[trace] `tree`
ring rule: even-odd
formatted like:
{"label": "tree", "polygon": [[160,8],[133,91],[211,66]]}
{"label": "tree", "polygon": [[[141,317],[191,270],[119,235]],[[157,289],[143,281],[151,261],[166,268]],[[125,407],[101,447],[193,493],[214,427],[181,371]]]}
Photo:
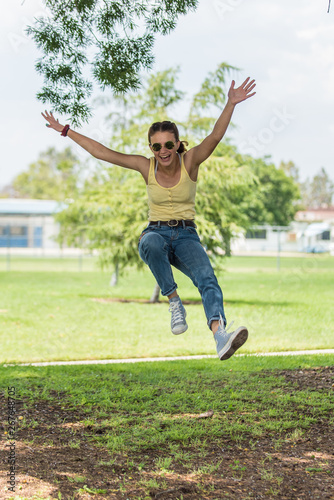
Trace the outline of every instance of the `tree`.
{"label": "tree", "polygon": [[[133,153],[146,155],[149,151],[147,133],[149,127],[154,121],[169,120],[174,121],[170,113],[181,101],[184,97],[184,93],[175,87],[179,68],[177,67],[158,72],[148,77],[145,82],[142,91],[138,93],[130,92],[126,95],[118,95],[113,97],[111,107],[115,110],[106,117],[106,118],[111,129],[112,135],[110,142],[112,149],[120,150],[129,154]],[[110,107],[110,99],[103,99],[102,104],[108,102],[108,107]]]}
{"label": "tree", "polygon": [[196,220],[203,244],[213,257],[215,266],[220,265],[222,252],[230,256],[230,244],[232,237],[243,229],[248,229],[251,223],[247,213],[241,209],[245,199],[256,187],[256,177],[247,163],[237,151],[236,147],[222,141],[218,146],[211,157],[202,165],[199,176],[196,203],[197,216]]}
{"label": "tree", "polygon": [[248,156],[243,160],[249,165],[257,180],[257,184],[255,189],[251,190],[244,199],[240,207],[243,212],[248,215],[249,221],[253,224],[266,224],[282,226],[287,226],[294,218],[295,214],[300,207],[300,193],[299,186],[292,177],[288,176],[282,168],[278,168],[272,163],[268,163],[266,159],[259,158],[255,159]]}
{"label": "tree", "polygon": [[281,161],[279,167],[287,176],[292,178],[295,182],[299,184],[300,181],[299,176],[299,169],[292,160],[287,162]]}
{"label": "tree", "polygon": [[318,173],[314,176],[312,180],[308,179],[301,184],[302,197],[305,207],[318,208],[331,206],[333,202],[334,190],[334,184],[325,169],[322,167]]}
{"label": "tree", "polygon": [[[141,83],[139,74],[142,70],[151,68],[154,60],[153,49],[156,34],[168,35],[175,27],[178,17],[196,8],[198,0],[164,0],[158,1],[124,0],[43,0],[50,13],[48,18],[38,18],[34,26],[28,27],[28,33],[34,40],[38,48],[43,52],[43,56],[37,61],[36,69],[44,78],[44,86],[36,97],[44,103],[50,103],[54,110],[63,114],[70,114],[72,124],[77,125],[83,121],[87,121],[91,115],[91,110],[87,102],[93,87],[92,79],[103,89],[108,88],[117,94],[139,89]],[[91,76],[87,76],[87,66],[91,71]]]}
{"label": "tree", "polygon": [[40,154],[37,161],[29,165],[28,170],[17,175],[12,182],[12,186],[17,197],[25,198],[46,199],[50,199],[63,201],[69,198],[75,198],[79,192],[81,179],[81,172],[83,168],[78,159],[69,147],[61,152],[57,152],[53,147]]}
{"label": "tree", "polygon": [[199,91],[193,96],[189,112],[185,126],[185,133],[190,135],[195,142],[201,141],[212,129],[216,120],[215,115],[222,110],[226,102],[226,83],[227,77],[233,70],[236,71],[239,69],[224,62],[219,64],[217,68],[214,72],[210,72],[203,82]]}
{"label": "tree", "polygon": [[137,246],[138,238],[147,218],[147,208],[145,184],[135,172],[129,172],[113,166],[102,170],[86,181],[85,186],[80,196],[71,202],[66,209],[56,215],[56,219],[61,225],[61,230],[59,238],[60,243],[66,242],[74,246],[91,250],[99,249],[99,261],[102,268],[114,269],[117,276],[126,266],[135,265],[139,268],[144,265],[138,255]]}

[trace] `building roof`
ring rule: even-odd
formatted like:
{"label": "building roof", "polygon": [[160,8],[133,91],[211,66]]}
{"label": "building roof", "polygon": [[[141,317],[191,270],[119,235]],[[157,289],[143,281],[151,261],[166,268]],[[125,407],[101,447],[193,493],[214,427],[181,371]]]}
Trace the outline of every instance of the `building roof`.
{"label": "building roof", "polygon": [[295,221],[311,221],[309,222],[316,221],[334,221],[334,207],[329,207],[327,208],[311,208],[301,211],[296,212]]}
{"label": "building roof", "polygon": [[47,200],[25,199],[5,198],[0,200],[0,215],[52,215],[64,209],[66,204],[55,200]]}
{"label": "building roof", "polygon": [[329,223],[323,222],[317,222],[315,223],[310,223],[304,232],[305,237],[306,236],[315,236],[331,230],[331,227]]}

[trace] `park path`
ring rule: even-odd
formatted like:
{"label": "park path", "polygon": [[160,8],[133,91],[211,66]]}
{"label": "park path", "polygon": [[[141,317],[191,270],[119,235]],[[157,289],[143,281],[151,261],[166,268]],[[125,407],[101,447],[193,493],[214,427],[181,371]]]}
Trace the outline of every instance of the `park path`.
{"label": "park path", "polygon": [[[190,356],[157,357],[138,358],[118,359],[94,360],[64,361],[44,362],[18,363],[14,365],[19,366],[46,366],[69,365],[78,365],[101,364],[117,364],[132,363],[166,361],[185,360],[208,359],[213,359],[217,358],[217,355],[194,355]],[[236,354],[235,357],[244,357],[249,356],[253,357],[272,356],[290,356],[303,355],[326,354],[334,354],[334,349],[324,349],[320,350],[287,351],[277,352],[258,353],[244,354]],[[11,363],[4,366],[13,366]]]}

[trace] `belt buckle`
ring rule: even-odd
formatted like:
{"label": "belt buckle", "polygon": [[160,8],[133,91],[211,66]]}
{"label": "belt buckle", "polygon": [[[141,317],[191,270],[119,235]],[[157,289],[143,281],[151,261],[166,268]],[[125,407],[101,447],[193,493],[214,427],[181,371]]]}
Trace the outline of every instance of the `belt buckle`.
{"label": "belt buckle", "polygon": [[176,220],[169,220],[168,222],[167,220],[167,225],[170,227],[174,227],[178,226],[178,223],[180,223]]}

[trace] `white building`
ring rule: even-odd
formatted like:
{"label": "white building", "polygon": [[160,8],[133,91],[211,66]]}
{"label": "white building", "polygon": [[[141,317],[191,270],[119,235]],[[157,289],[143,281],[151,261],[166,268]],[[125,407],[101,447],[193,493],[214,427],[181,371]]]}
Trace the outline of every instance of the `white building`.
{"label": "white building", "polygon": [[311,252],[315,253],[330,252],[334,255],[334,208],[329,209],[311,209],[304,211],[297,212],[295,219],[288,227],[278,227],[266,225],[255,226],[249,231],[234,238],[231,245],[232,253],[273,252],[281,251],[284,252]]}
{"label": "white building", "polygon": [[0,248],[9,248],[52,249],[58,249],[60,245],[56,242],[56,238],[59,232],[59,224],[55,222],[54,215],[65,206],[59,202],[52,200],[18,199],[12,199],[6,198],[0,200]]}

